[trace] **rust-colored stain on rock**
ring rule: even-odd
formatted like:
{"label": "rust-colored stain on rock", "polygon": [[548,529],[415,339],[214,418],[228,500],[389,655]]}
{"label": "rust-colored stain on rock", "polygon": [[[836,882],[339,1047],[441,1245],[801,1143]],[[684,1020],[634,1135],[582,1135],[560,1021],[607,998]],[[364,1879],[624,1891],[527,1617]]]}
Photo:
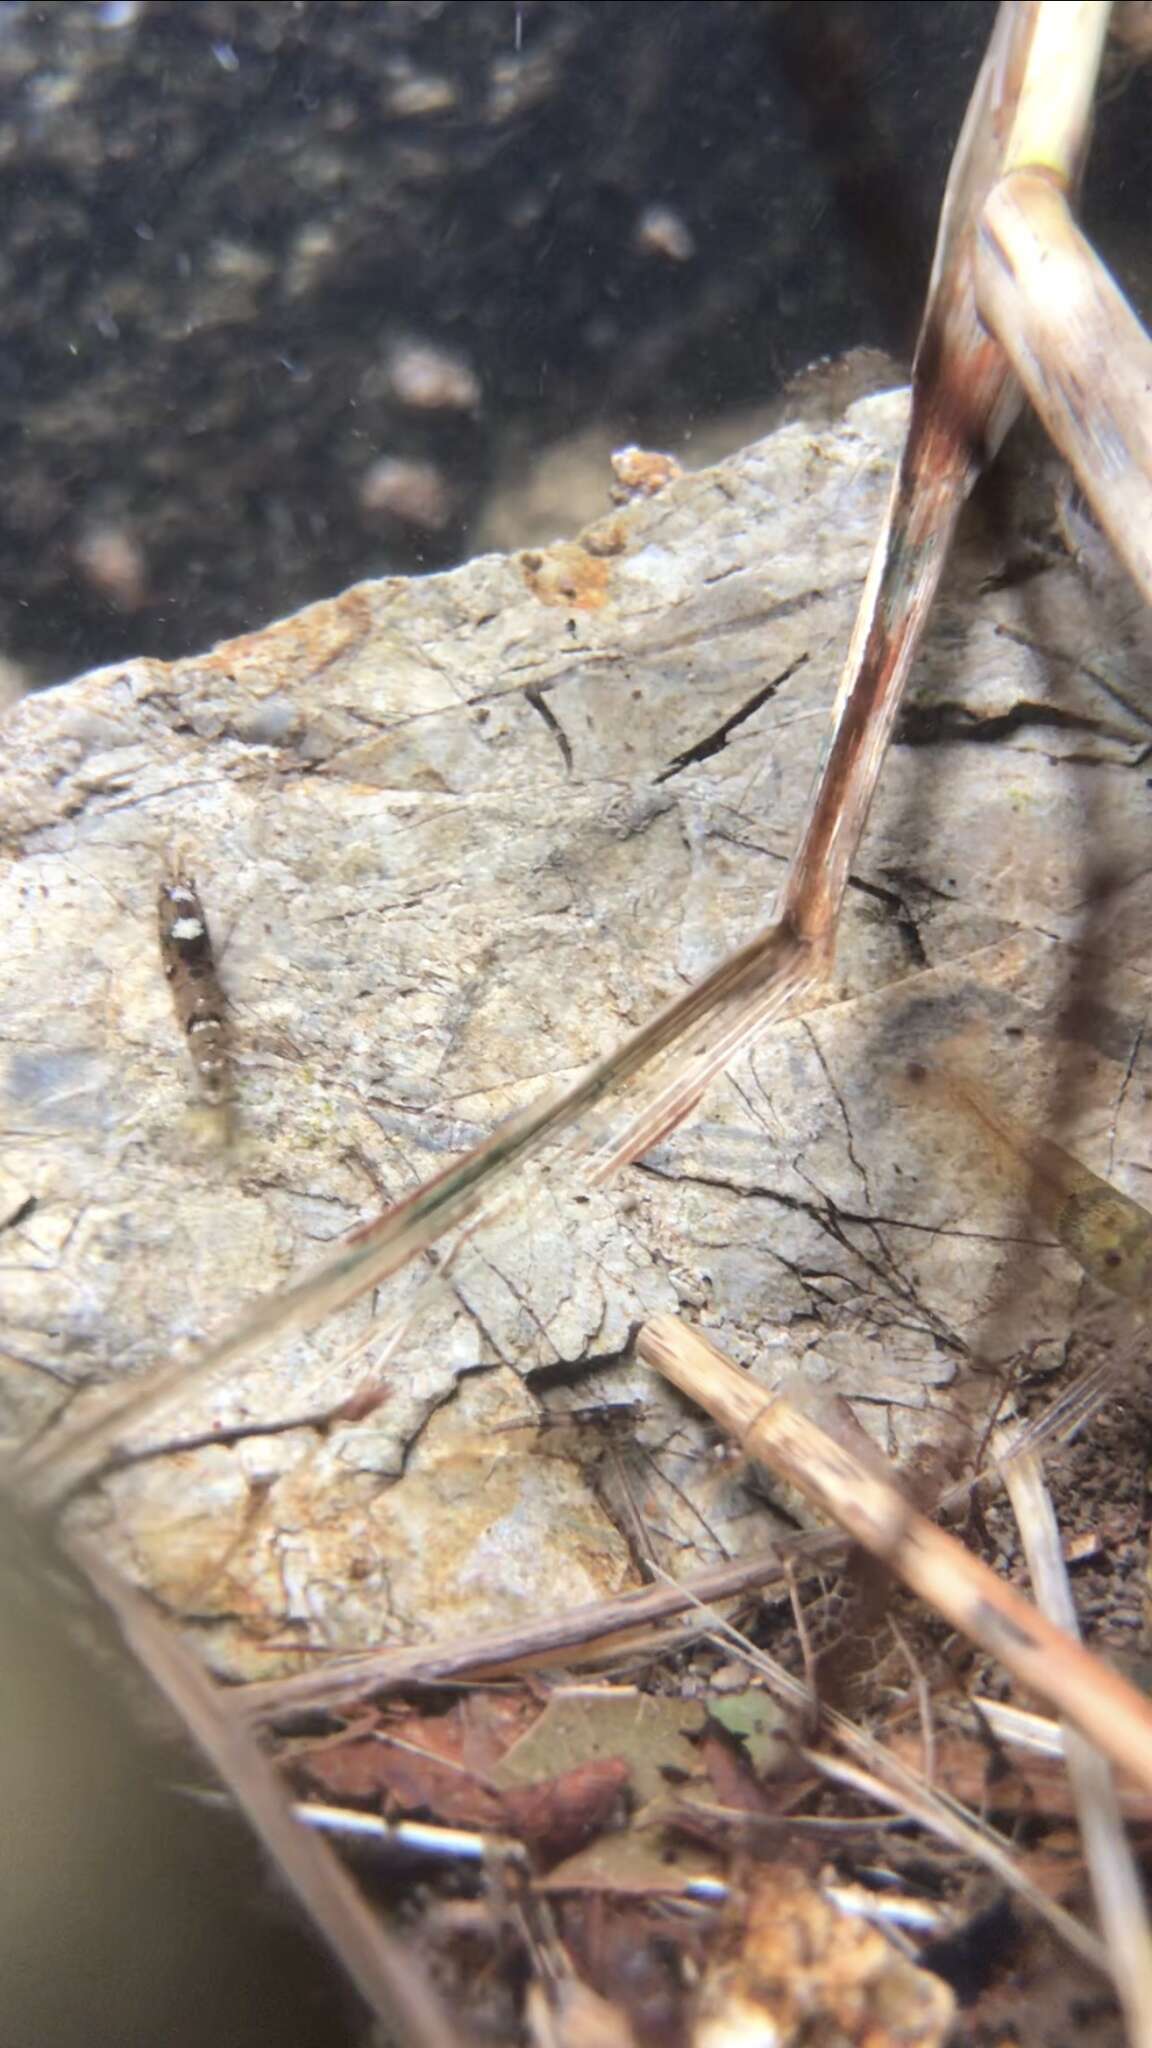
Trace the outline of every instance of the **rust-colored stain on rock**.
{"label": "rust-colored stain on rock", "polygon": [[[340,658],[355,651],[369,637],[379,604],[374,607],[372,594],[366,585],[353,586],[335,599],[319,601],[296,614],[253,633],[242,635],[221,643],[196,663],[199,668],[231,675],[237,671],[267,671],[281,687],[294,678],[305,680],[324,671]],[[376,585],[376,597],[389,586]]]}
{"label": "rust-colored stain on rock", "polygon": [[629,535],[626,521],[617,514],[605,518],[586,528],[582,534],[580,544],[586,554],[598,557],[610,557],[627,552]]}
{"label": "rust-colored stain on rock", "polygon": [[591,555],[580,543],[560,543],[543,552],[533,551],[521,553],[519,562],[529,588],[540,601],[553,605],[586,610],[602,609],[609,596],[610,569],[606,560]]}

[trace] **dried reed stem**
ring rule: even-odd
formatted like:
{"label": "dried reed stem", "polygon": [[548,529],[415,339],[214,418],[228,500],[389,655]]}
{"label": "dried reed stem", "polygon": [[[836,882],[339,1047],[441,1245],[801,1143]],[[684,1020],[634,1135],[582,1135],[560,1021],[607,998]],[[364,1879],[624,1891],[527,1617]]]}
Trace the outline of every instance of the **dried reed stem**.
{"label": "dried reed stem", "polygon": [[1152,384],[1152,344],[1118,286],[1073,221],[1066,199],[1045,171],[1019,170],[1004,180],[988,198],[976,265],[981,313],[1000,340],[1048,433],[1070,464],[1110,540],[1147,600],[1152,601],[1152,421],[1148,411]]}
{"label": "dried reed stem", "polygon": [[1034,17],[1026,71],[1019,93],[1005,156],[1006,173],[1026,166],[1050,171],[1066,189],[1073,189],[1078,180],[1089,135],[1096,82],[1112,10],[1105,0],[1031,0]]}
{"label": "dried reed stem", "polygon": [[783,1539],[769,1550],[738,1561],[714,1567],[682,1583],[650,1587],[560,1610],[515,1627],[481,1632],[446,1643],[382,1649],[330,1661],[287,1678],[248,1683],[228,1696],[233,1704],[252,1720],[282,1723],[325,1709],[347,1706],[375,1694],[411,1685],[513,1670],[528,1671],[558,1659],[574,1665],[610,1641],[626,1642],[633,1634],[711,1601],[721,1600],[784,1581],[790,1568],[817,1568],[843,1552],[843,1538],[836,1532]]}
{"label": "dried reed stem", "polygon": [[1111,541],[1147,599],[1152,600],[1152,432],[1147,399],[1152,386],[1152,344],[1118,286],[1074,222],[1069,203],[1078,185],[1110,10],[1103,0],[1043,0],[1036,13],[1028,62],[1005,155],[1003,178],[993,187],[984,206],[973,263],[980,314],[1003,348],[1050,436],[1069,462]]}
{"label": "dried reed stem", "polygon": [[398,2023],[414,2048],[462,2048],[460,2031],[449,2023],[405,1948],[387,1932],[327,1844],[293,1817],[290,1803],[273,1767],[228,1705],[227,1699],[170,1625],[163,1621],[140,1592],[121,1577],[90,1542],[75,1538],[68,1546],[77,1563],[112,1612],[128,1645],[171,1703],[190,1735],[233,1795],[278,1870],[392,2039]]}

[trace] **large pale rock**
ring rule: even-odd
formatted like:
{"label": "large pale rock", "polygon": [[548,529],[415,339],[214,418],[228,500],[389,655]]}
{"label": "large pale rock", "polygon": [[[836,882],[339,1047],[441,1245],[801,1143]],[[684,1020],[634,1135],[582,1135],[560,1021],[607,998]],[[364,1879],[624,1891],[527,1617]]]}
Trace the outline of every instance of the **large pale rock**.
{"label": "large pale rock", "polygon": [[[859,401],[836,428],[792,427],[545,552],[485,558],[440,578],[369,584],[192,661],[126,663],[20,705],[4,721],[1,1006],[5,1137],[1,1176],[4,1429],[22,1440],[95,1380],[142,1370],[211,1335],[539,1091],[602,1050],[766,920],[800,825],[906,409],[900,392]],[[679,1307],[770,1384],[799,1367],[860,1399],[862,1418],[897,1455],[960,1457],[995,1390],[971,1354],[1063,1357],[1083,1283],[1058,1248],[1037,1249],[1016,1185],[969,1130],[903,1102],[899,1065],[965,1032],[985,1077],[1023,1118],[1051,1123],[1050,1077],[1075,1070],[1081,1154],[1140,1194],[1148,957],[1148,722],[1139,700],[1142,635],[1126,599],[1100,595],[1061,552],[1035,550],[1025,580],[1000,573],[1029,550],[1007,530],[965,544],[932,631],[850,893],[835,983],[817,1012],[771,1029],[683,1126],[605,1192],[557,1187],[498,1217],[435,1283],[426,1266],[297,1340],[277,1343],[133,1443],[291,1419],[340,1400],[377,1364],[390,1390],[375,1412],[325,1432],[304,1426],[159,1455],[118,1474],[78,1509],[166,1602],[200,1625],[221,1668],[269,1676],[297,1646],[356,1646],[507,1621],[628,1585],[643,1541],[668,1568],[764,1540],[763,1505],[704,1455],[709,1433],[622,1357],[635,1318]],[[156,949],[156,882],[175,851],[197,878],[233,1011],[237,1129],[227,1145],[197,1094]],[[641,1393],[648,1408],[602,1444],[537,1429],[539,1389],[567,1378],[570,1403]]]}

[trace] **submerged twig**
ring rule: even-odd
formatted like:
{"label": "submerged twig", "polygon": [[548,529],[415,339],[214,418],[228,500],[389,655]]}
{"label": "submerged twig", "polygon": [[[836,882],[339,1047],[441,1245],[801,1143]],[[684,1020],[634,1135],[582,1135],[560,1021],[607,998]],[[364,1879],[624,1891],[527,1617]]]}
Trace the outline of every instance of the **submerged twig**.
{"label": "submerged twig", "polygon": [[[1049,169],[1035,141],[1054,8],[1003,8],[957,151],[914,371],[911,421],[841,680],[827,755],[776,920],[569,1085],[517,1114],[479,1146],[352,1236],[315,1271],[258,1304],[193,1361],[172,1362],[67,1423],[19,1461],[17,1480],[34,1499],[56,1499],[117,1456],[126,1431],[173,1408],[275,1336],[308,1327],[362,1295],[450,1233],[461,1243],[507,1203],[515,1175],[560,1164],[603,1182],[683,1119],[712,1080],[772,1019],[810,999],[829,973],[848,880],[900,702],[964,501],[1019,405],[1014,369],[1085,474],[1123,473],[1107,507],[1152,595],[1152,441],[1116,426],[1124,398],[1152,375],[1086,256],[1051,177],[1072,185],[1086,138],[1092,67],[1080,63]],[[784,1548],[702,1576],[693,1587],[660,1588],[459,1644],[359,1657],[224,1698],[143,1600],[82,1545],[77,1551],[142,1660],[164,1686],[365,1995],[385,2020],[400,2012],[413,2036],[438,2048],[450,2038],[431,1998],[333,1859],[295,1823],[271,1769],[242,1724],[346,1702],[384,1686],[512,1666],[563,1654],[784,1575]],[[784,1402],[771,1403],[698,1339],[665,1317],[643,1332],[640,1354],[694,1393],[706,1378],[721,1391],[709,1405],[735,1425],[750,1451],[780,1468],[931,1601],[1152,1785],[1152,1708],[901,1497],[895,1485]],[[859,1759],[853,1766],[810,1752],[812,1764],[911,1814],[1027,1890],[1005,1846],[910,1775],[877,1791],[881,1752],[835,1716],[824,1722]],[[1033,278],[1038,260],[1060,251],[1082,307],[1054,384],[1045,383],[1053,323]],[[1086,429],[1075,384],[1108,336],[1122,335],[1126,355]],[[1147,2034],[1152,1980],[1145,1927],[1124,1995]],[[223,1029],[216,1015],[188,1013],[210,1050],[199,1062],[206,1086],[222,1088]],[[1038,1908],[1093,1962],[1101,1959],[1093,1937],[1047,1901]],[[844,1543],[833,1535],[795,1553],[828,1555]],[[340,1409],[303,1415],[290,1426],[331,1421]],[[1114,1834],[1107,1880],[1118,1899]]]}
{"label": "submerged twig", "polygon": [[901,1491],[878,1452],[870,1463],[787,1400],[769,1395],[698,1334],[666,1314],[644,1325],[637,1342],[638,1354],[724,1424],[748,1452],[778,1472],[963,1633],[1006,1665],[1023,1683],[1050,1700],[1109,1755],[1152,1788],[1152,1705],[1116,1672],[1048,1620],[953,1537],[919,1513]]}
{"label": "submerged twig", "polygon": [[[1002,1838],[949,1797],[918,1781],[886,1751],[872,1768],[810,1748],[804,1752],[805,1759],[825,1777],[872,1800],[896,1814],[907,1816],[960,1852],[983,1864],[1010,1890],[1026,1901],[1085,1962],[1106,1975],[1109,1969],[1107,1952],[1088,1928],[1055,1902],[1030,1880]],[[840,1727],[836,1727],[837,1738],[844,1741]]]}
{"label": "submerged twig", "polygon": [[[1123,2006],[1132,2042],[1143,2048],[1152,2042],[1152,1938],[1140,1877],[1127,1838],[1117,1786],[1106,1758],[1072,1726],[1065,1726],[1064,1751],[1100,1923],[1109,1952],[1112,1974]],[[1040,1610],[1074,1639],[1079,1639],[1079,1624],[1066,1571],[1055,1514],[1039,1461],[1033,1454],[1010,1452],[1000,1467],[1017,1520]]]}
{"label": "submerged twig", "polygon": [[[984,1867],[1031,1906],[1076,1953],[1098,1970],[1107,1970],[1107,1953],[1093,1934],[1061,1906],[1048,1898],[1023,1870],[1002,1835],[946,1792],[936,1787],[873,1735],[868,1734],[842,1713],[822,1702],[820,1706],[821,1729],[844,1749],[852,1763],[810,1746],[800,1750],[804,1760],[826,1777],[840,1780],[906,1819],[910,1819]],[[733,1648],[764,1681],[773,1695],[802,1721],[811,1704],[807,1686],[715,1612],[708,1615],[714,1641]]]}

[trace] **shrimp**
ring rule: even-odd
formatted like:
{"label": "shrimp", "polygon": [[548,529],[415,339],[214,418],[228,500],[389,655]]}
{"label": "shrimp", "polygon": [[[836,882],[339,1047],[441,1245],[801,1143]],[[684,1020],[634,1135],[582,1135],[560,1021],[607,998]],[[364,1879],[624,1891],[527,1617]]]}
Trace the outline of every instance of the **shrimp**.
{"label": "shrimp", "polygon": [[1027,1173],[1034,1207],[1063,1246],[1091,1278],[1126,1300],[1152,1305],[1152,1214],[1083,1164],[1056,1142],[1028,1130],[1002,1109],[995,1096],[980,1083],[965,1075],[913,1062],[904,1070],[910,1092],[948,1107],[957,1107],[991,1136],[1017,1171]]}
{"label": "shrimp", "polygon": [[226,1001],[219,980],[204,911],[195,884],[181,866],[175,867],[160,883],[158,901],[159,941],[164,973],[170,985],[177,1017],[187,1041],[205,1100],[214,1107],[226,1106],[230,1090]]}

